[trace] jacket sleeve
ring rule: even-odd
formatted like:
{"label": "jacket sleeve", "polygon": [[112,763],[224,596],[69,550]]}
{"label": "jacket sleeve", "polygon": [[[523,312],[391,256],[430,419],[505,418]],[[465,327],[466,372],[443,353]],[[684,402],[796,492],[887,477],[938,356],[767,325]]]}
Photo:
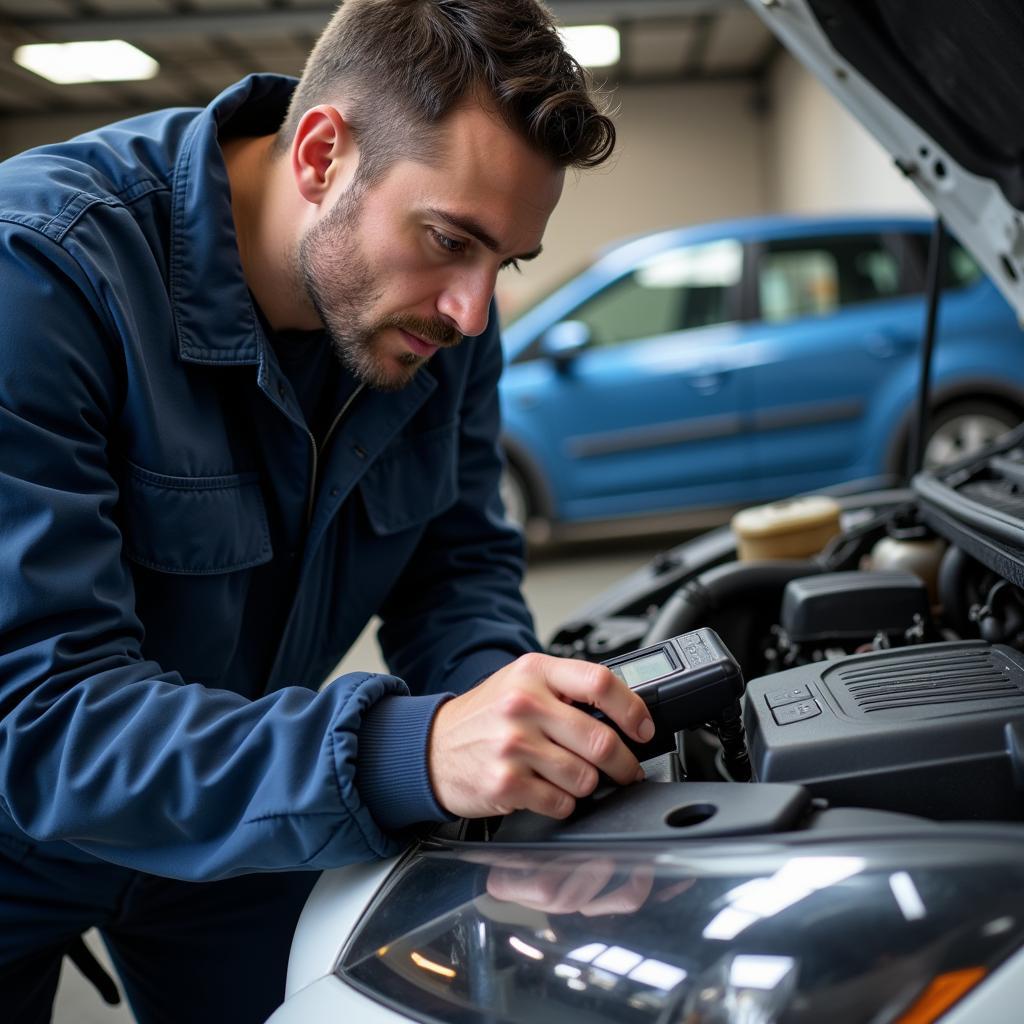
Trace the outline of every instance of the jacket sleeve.
{"label": "jacket sleeve", "polygon": [[358,795],[355,768],[360,722],[374,702],[406,690],[398,678],[351,673],[320,692],[293,686],[253,701],[231,692],[193,684],[142,656],[143,628],[135,612],[133,586],[115,513],[119,493],[111,463],[124,393],[124,366],[116,326],[101,296],[106,285],[95,269],[40,232],[0,222],[0,630],[0,808],[20,830],[39,841],[63,840],[113,863],[173,877],[202,881],[249,871],[328,867],[395,852],[399,845],[380,829]]}
{"label": "jacket sleeve", "polygon": [[462,343],[472,346],[460,417],[456,503],[431,521],[411,560],[380,611],[382,624],[378,637],[388,666],[417,692],[463,692],[524,653],[541,648],[520,589],[524,567],[523,540],[519,531],[507,523],[498,488],[504,461],[499,447],[500,415],[497,385],[503,365],[496,313],[492,307],[489,328],[482,336]]}

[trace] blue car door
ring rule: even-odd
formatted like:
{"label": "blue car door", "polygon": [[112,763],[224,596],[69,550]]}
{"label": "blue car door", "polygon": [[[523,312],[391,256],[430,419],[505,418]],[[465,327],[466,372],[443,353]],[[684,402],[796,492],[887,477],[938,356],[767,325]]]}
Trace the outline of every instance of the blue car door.
{"label": "blue car door", "polygon": [[746,499],[752,468],[751,444],[742,429],[743,397],[738,369],[744,358],[742,326],[736,322],[744,249],[738,241],[727,239],[676,248],[650,257],[588,298],[565,318],[583,323],[590,342],[568,362],[540,357],[511,369],[504,391],[507,413],[542,466],[560,519],[575,520],[657,512],[691,506],[727,504]]}
{"label": "blue car door", "polygon": [[869,429],[871,401],[885,381],[898,374],[913,378],[923,322],[923,303],[920,294],[907,294],[913,287],[902,263],[904,250],[897,236],[880,233],[838,234],[764,241],[754,258],[755,284],[760,322],[751,327],[761,353],[754,381],[749,425],[753,442],[759,498],[769,499],[880,473],[891,438],[874,436]]}

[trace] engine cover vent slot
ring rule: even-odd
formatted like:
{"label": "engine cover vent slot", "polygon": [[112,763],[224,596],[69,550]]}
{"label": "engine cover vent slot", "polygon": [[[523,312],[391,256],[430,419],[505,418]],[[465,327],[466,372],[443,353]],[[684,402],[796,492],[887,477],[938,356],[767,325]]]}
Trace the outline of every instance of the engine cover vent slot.
{"label": "engine cover vent slot", "polygon": [[962,653],[948,658],[925,657],[909,658],[897,667],[891,664],[836,671],[833,677],[844,685],[858,707],[866,713],[911,705],[923,705],[984,699],[997,695],[1020,696],[1021,688],[1011,677],[1006,667],[998,664],[990,651]]}
{"label": "engine cover vent slot", "polygon": [[843,660],[823,673],[822,682],[847,714],[902,717],[901,712],[912,714],[916,718],[967,712],[969,708],[954,709],[951,705],[968,705],[982,702],[987,710],[994,702],[1007,701],[1018,707],[1024,699],[1024,674],[997,649],[982,642],[938,645],[902,652],[888,651],[885,657],[865,655]]}

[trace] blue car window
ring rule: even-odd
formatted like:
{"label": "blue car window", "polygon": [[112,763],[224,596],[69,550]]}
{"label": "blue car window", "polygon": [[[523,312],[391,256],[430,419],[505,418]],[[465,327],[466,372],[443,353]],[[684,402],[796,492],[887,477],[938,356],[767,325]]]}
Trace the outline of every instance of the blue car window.
{"label": "blue car window", "polygon": [[905,292],[899,258],[880,235],[865,235],[778,240],[765,244],[759,266],[758,287],[762,318],[772,323],[805,316],[826,315],[846,306],[895,297]]}
{"label": "blue car window", "polygon": [[593,345],[612,346],[634,339],[651,337],[676,331],[719,324],[736,319],[736,294],[741,276],[743,252],[741,244],[732,238],[672,249],[647,258],[633,270],[582,304],[570,318],[583,322],[589,327]]}
{"label": "blue car window", "polygon": [[[946,248],[946,257],[943,272],[943,287],[953,289],[967,287],[976,283],[983,277],[983,271],[972,255],[965,250],[961,244],[954,239],[949,239]],[[911,254],[916,263],[916,291],[924,291],[927,269],[929,237],[925,234],[914,234],[909,236]]]}
{"label": "blue car window", "polygon": [[838,305],[838,274],[834,259],[824,249],[808,249],[804,251],[767,253],[762,262],[759,285],[762,319],[774,322],[805,316],[832,312]]}
{"label": "blue car window", "polygon": [[954,243],[948,246],[947,286],[956,287],[962,287],[975,283],[982,275],[981,268],[972,256],[959,243]]}

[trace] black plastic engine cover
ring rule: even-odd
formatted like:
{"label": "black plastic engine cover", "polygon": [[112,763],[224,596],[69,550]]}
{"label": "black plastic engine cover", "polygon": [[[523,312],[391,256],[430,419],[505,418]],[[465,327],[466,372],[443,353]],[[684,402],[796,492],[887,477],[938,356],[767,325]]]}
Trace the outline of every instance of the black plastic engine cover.
{"label": "black plastic engine cover", "polygon": [[939,818],[1020,819],[1024,806],[1021,796],[1021,747],[1024,736],[1024,663],[1016,650],[980,641],[962,641],[888,650],[811,664],[752,681],[744,697],[744,718],[756,781],[800,783],[837,806],[871,807]]}
{"label": "black plastic engine cover", "polygon": [[809,813],[811,796],[804,787],[789,785],[752,785],[741,783],[648,782],[637,785],[605,788],[579,803],[571,818],[561,821],[524,811],[504,818],[493,839],[495,843],[589,842],[693,839],[778,833],[799,827]]}
{"label": "black plastic engine cover", "polygon": [[916,614],[925,622],[929,617],[929,602],[926,585],[917,575],[903,571],[858,572],[848,571],[799,578],[788,583],[783,594],[781,624],[791,642],[802,644],[838,640],[870,640],[880,631],[891,638],[902,635],[913,623]]}

